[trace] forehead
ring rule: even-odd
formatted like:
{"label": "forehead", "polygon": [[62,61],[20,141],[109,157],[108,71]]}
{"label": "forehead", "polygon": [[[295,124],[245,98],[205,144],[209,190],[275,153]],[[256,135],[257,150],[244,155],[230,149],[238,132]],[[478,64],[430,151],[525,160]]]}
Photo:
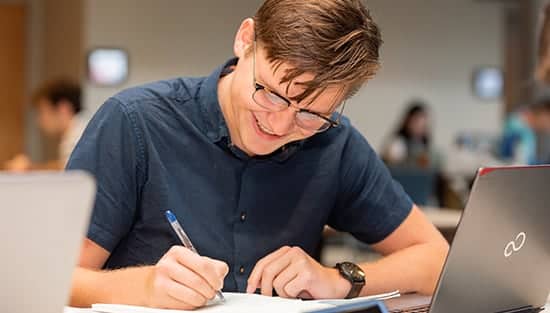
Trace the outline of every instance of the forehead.
{"label": "forehead", "polygon": [[[258,47],[256,54],[256,78],[267,87],[278,94],[288,99],[292,99],[303,93],[306,88],[304,84],[314,79],[314,74],[310,73],[305,73],[297,77],[291,82],[281,83],[286,73],[294,68],[291,64],[283,62],[279,64],[267,60],[266,54],[264,49]],[[345,86],[339,86],[335,85],[326,87],[321,93],[315,92],[310,95],[299,103],[292,101],[296,106],[311,109],[309,110],[320,112],[328,112],[333,110],[341,101],[342,103]]]}

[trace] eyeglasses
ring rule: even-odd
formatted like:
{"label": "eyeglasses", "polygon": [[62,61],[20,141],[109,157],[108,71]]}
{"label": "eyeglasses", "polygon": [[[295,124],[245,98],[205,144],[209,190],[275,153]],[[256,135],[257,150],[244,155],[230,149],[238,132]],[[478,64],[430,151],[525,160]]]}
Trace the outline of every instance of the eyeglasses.
{"label": "eyeglasses", "polygon": [[340,112],[330,114],[334,118],[330,118],[319,113],[310,111],[309,110],[292,106],[291,101],[285,98],[273,91],[257,82],[255,74],[256,54],[256,41],[254,41],[253,62],[253,81],[255,90],[252,95],[252,97],[256,104],[269,111],[274,112],[278,112],[283,111],[291,107],[296,111],[295,118],[296,125],[305,130],[311,132],[319,133],[327,130],[332,127],[337,127],[340,123],[341,118],[345,105],[345,101],[341,106]]}

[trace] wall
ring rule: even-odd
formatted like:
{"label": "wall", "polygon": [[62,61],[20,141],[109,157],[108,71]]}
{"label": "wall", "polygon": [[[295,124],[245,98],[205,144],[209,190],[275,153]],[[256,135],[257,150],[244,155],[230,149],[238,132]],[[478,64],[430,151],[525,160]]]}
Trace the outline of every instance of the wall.
{"label": "wall", "polygon": [[0,2],[6,2],[25,3],[27,8],[27,52],[25,57],[27,61],[26,75],[27,79],[26,98],[25,152],[31,156],[35,161],[42,161],[54,158],[57,154],[57,142],[41,135],[36,123],[34,112],[29,104],[32,92],[46,80],[59,77],[69,77],[76,80],[80,80],[83,73],[83,0],[0,0]]}
{"label": "wall", "polygon": [[213,0],[192,1],[170,0],[155,1],[149,0],[88,0],[86,6],[86,49],[103,46],[113,46],[125,48],[129,52],[130,62],[130,71],[129,80],[123,85],[117,88],[98,88],[90,84],[86,85],[86,104],[92,109],[96,108],[108,97],[119,89],[155,80],[188,75],[207,75],[215,68],[232,56],[232,43],[237,29],[244,18],[252,15],[262,1],[256,0],[221,1]]}
{"label": "wall", "polygon": [[[393,127],[406,101],[412,97],[421,97],[433,106],[435,142],[444,148],[451,142],[455,133],[465,128],[497,132],[501,118],[501,106],[499,102],[482,102],[472,97],[470,90],[470,74],[477,65],[499,65],[501,61],[501,10],[496,2],[440,0],[399,1],[399,7],[394,1],[370,0],[368,4],[382,28],[385,43],[382,51],[383,67],[379,75],[348,104],[347,113],[375,147],[380,147],[384,137]],[[185,75],[205,75],[230,56],[234,34],[241,20],[253,14],[262,1],[258,0],[218,1],[214,0],[192,1],[168,0],[157,1],[147,0],[87,0],[85,20],[86,48],[98,46],[121,46],[130,52],[131,70],[129,81],[123,87],[164,78]],[[93,110],[118,89],[86,86],[86,103]]]}
{"label": "wall", "polygon": [[26,53],[26,29],[27,11],[24,4],[16,3],[12,3],[6,4],[0,3],[0,52],[0,92],[0,131],[0,164],[12,158],[15,154],[20,153],[23,147],[24,134],[20,131],[24,125],[24,109],[23,107],[26,83],[25,73],[26,63],[25,55]]}
{"label": "wall", "polygon": [[376,20],[380,24],[385,43],[382,50],[382,60],[383,66],[378,76],[352,101],[348,113],[357,126],[375,147],[380,147],[385,136],[395,127],[407,100],[414,97],[422,98],[431,105],[434,124],[434,139],[436,144],[445,150],[451,142],[456,132],[465,129],[471,129],[490,132],[498,132],[501,119],[501,101],[486,102],[473,98],[470,87],[470,80],[473,69],[480,65],[501,65],[502,33],[501,8],[496,2],[489,2],[438,0],[399,1],[399,7],[384,0],[370,0],[368,3]]}

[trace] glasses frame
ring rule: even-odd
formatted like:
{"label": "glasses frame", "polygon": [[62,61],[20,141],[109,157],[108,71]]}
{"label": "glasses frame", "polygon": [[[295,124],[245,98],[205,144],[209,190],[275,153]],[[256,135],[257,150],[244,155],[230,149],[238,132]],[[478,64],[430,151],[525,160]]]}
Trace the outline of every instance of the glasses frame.
{"label": "glasses frame", "polygon": [[[340,111],[338,113],[338,117],[334,120],[322,115],[322,114],[305,109],[293,106],[291,101],[280,95],[276,92],[261,84],[257,82],[255,71],[256,63],[256,40],[254,40],[253,45],[253,81],[254,91],[252,95],[252,98],[254,102],[263,108],[268,110],[272,112],[280,112],[285,110],[290,107],[296,111],[295,117],[295,121],[296,125],[302,129],[319,133],[323,132],[331,128],[339,126],[341,122],[341,118],[345,107],[345,101],[342,103]],[[259,90],[263,90],[272,96],[277,98],[283,101],[287,106],[282,108],[279,110],[264,106],[256,100],[256,95]],[[321,128],[317,129],[308,129],[303,127],[297,120],[297,114],[302,112],[311,114],[323,120],[325,123]],[[331,115],[335,113],[333,112]]]}

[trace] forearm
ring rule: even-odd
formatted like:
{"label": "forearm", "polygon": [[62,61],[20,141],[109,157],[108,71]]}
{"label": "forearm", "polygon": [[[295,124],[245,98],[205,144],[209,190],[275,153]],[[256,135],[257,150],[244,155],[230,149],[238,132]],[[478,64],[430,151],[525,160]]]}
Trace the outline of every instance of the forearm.
{"label": "forearm", "polygon": [[77,307],[89,307],[95,303],[114,303],[138,305],[147,306],[149,303],[147,286],[150,286],[150,281],[154,269],[151,265],[146,267],[136,267],[110,271],[106,271],[92,270],[80,267],[76,268],[73,274],[73,278],[69,305]]}
{"label": "forearm", "polygon": [[40,170],[63,170],[64,168],[64,162],[60,160],[52,160],[42,163],[35,163],[30,166],[30,170],[35,170],[33,171]]}
{"label": "forearm", "polygon": [[361,296],[376,294],[391,291],[398,289],[401,293],[416,292],[429,295],[433,294],[448,251],[448,245],[446,243],[428,243],[415,245],[399,251],[385,257],[373,263],[364,263],[359,265],[365,272],[367,281],[365,286],[361,292]]}

